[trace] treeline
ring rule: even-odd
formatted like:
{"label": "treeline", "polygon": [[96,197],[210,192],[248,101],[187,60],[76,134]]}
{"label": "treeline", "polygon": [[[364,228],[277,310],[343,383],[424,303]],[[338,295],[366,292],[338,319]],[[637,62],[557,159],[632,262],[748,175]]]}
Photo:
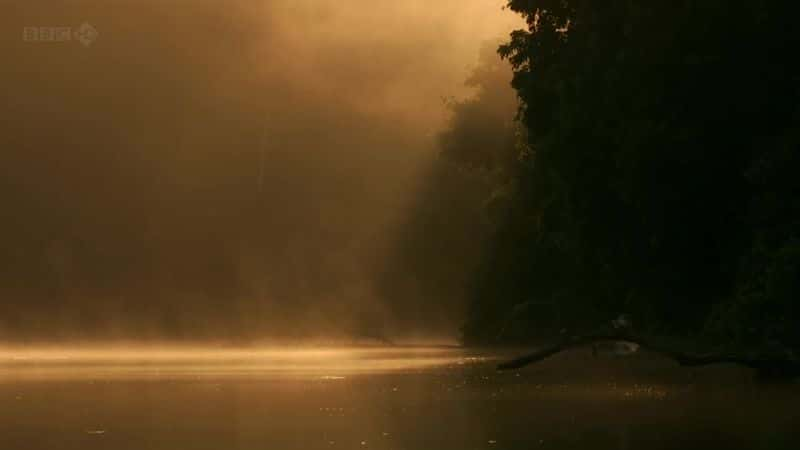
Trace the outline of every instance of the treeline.
{"label": "treeline", "polygon": [[[800,37],[794,23],[800,8],[795,2],[775,0],[604,2],[572,0],[510,0],[507,7],[526,17],[528,29],[515,31],[498,52],[513,67],[513,86],[519,98],[518,130],[506,127],[486,130],[487,122],[471,123],[483,94],[471,103],[455,105],[451,129],[442,135],[442,157],[462,170],[493,175],[482,196],[473,196],[487,220],[485,244],[465,290],[469,306],[462,336],[468,344],[519,342],[595,324],[626,312],[638,328],[669,335],[701,335],[730,342],[779,343],[800,348],[800,310],[797,305],[800,282],[800,191],[799,72]],[[505,133],[508,142],[479,138]],[[486,83],[482,89],[504,89]]]}
{"label": "treeline", "polygon": [[514,178],[507,170],[515,170],[519,124],[514,120],[518,101],[510,85],[512,74],[509,66],[496,55],[497,42],[484,45],[477,65],[465,83],[473,91],[467,99],[443,98],[450,115],[449,126],[438,135],[439,155],[423,175],[405,219],[394,233],[396,241],[390,248],[386,261],[378,267],[379,292],[400,330],[426,324],[444,329],[442,334],[451,335],[457,332],[465,313],[463,300],[472,294],[473,277],[486,253],[486,243],[492,237],[493,221],[491,216],[506,195],[508,184]]}

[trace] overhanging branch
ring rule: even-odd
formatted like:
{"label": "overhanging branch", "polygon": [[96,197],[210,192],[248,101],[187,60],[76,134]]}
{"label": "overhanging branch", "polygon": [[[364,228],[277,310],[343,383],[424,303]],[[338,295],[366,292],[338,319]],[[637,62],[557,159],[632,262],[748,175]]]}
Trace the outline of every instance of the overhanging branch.
{"label": "overhanging branch", "polygon": [[605,328],[596,332],[582,335],[570,336],[540,348],[534,352],[498,365],[497,370],[508,370],[519,369],[541,361],[561,352],[602,342],[615,341],[630,342],[638,345],[643,349],[663,355],[676,361],[679,365],[688,367],[727,363],[735,364],[754,369],[765,375],[783,377],[800,377],[800,360],[788,349],[764,349],[745,351],[714,351],[701,353],[687,350],[688,344],[679,344],[637,334],[626,328]]}

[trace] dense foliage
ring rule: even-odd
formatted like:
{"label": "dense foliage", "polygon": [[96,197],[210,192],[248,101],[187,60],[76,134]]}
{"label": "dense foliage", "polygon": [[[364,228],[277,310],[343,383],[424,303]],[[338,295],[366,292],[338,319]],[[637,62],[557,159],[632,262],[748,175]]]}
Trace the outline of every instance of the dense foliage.
{"label": "dense foliage", "polygon": [[[800,37],[794,23],[800,4],[777,0],[602,2],[586,0],[509,0],[508,7],[526,17],[528,29],[515,31],[499,51],[514,69],[513,86],[522,102],[518,117],[526,132],[527,146],[517,147],[515,157],[507,158],[505,146],[496,147],[497,158],[483,158],[486,164],[502,161],[513,176],[512,189],[496,223],[470,290],[470,312],[463,332],[466,342],[481,343],[526,339],[597,322],[624,312],[630,314],[638,327],[669,334],[702,334],[747,342],[779,342],[800,347],[800,312],[796,306],[800,279],[800,208],[798,108]],[[467,167],[475,164],[474,152],[462,155],[450,150],[445,153]]]}

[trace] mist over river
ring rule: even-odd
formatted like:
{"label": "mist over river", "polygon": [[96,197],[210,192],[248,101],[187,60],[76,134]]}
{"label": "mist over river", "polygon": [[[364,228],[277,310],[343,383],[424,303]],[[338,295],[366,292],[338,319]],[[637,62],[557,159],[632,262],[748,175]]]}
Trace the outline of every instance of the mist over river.
{"label": "mist over river", "polygon": [[755,382],[750,371],[724,366],[693,370],[678,368],[672,362],[645,355],[629,359],[592,358],[589,351],[568,352],[522,371],[496,372],[495,363],[510,354],[446,347],[365,348],[245,349],[190,349],[7,350],[0,353],[0,449],[122,449],[153,450],[202,449],[508,449],[761,448],[795,448],[800,436],[800,419],[795,409],[800,393],[799,384],[766,385]]}

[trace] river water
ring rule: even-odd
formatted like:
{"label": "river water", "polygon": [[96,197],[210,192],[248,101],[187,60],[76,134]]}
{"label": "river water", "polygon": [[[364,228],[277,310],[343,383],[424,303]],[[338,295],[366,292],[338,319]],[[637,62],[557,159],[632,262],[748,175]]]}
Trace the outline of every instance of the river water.
{"label": "river water", "polygon": [[493,366],[507,354],[439,347],[431,348],[354,349],[186,350],[7,350],[0,353],[0,449],[121,450],[245,449],[249,450],[426,449],[434,450],[471,449],[505,450],[514,449],[800,449],[800,383],[764,385],[754,381],[749,371],[731,367],[692,369],[676,368],[672,362],[644,355],[626,359],[594,358],[586,351],[573,351],[519,371],[498,373]]}

